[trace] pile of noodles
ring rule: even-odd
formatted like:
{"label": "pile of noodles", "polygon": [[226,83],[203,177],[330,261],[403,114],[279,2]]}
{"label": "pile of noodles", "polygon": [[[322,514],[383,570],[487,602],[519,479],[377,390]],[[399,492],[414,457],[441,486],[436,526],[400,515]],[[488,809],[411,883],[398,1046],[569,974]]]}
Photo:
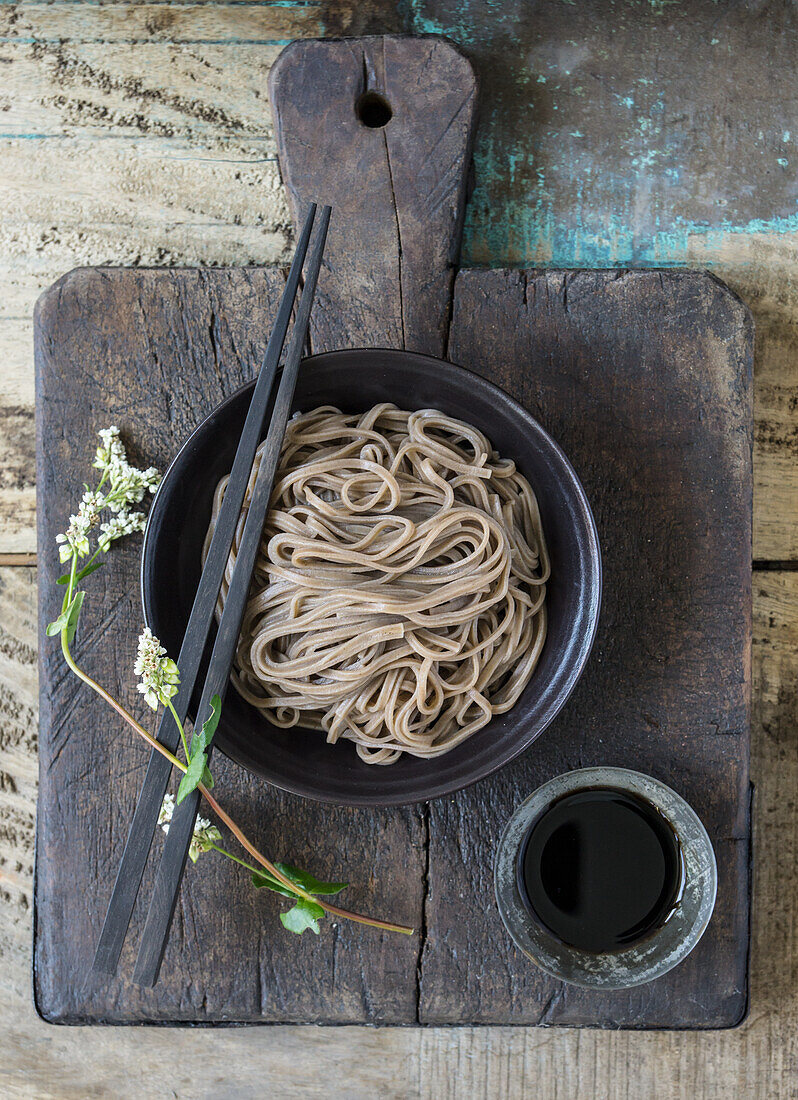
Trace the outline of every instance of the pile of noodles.
{"label": "pile of noodles", "polygon": [[[238,646],[233,681],[240,694],[277,726],[321,729],[329,742],[350,739],[365,762],[389,765],[405,753],[428,759],[447,752],[514,704],[533,673],[546,637],[545,596],[549,565],[535,494],[511,461],[499,457],[483,434],[472,426],[430,409],[409,413],[383,403],[362,414],[349,415],[327,406],[295,417],[288,425]],[[245,502],[216,612],[221,614],[244,524]],[[228,479],[224,477],[215,491],[213,515],[205,544],[207,551]]]}

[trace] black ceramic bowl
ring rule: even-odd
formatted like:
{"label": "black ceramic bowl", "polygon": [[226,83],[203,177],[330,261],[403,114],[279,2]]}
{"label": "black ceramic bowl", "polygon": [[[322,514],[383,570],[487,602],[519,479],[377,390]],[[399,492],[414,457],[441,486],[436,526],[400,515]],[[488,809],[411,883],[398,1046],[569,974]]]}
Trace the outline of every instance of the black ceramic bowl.
{"label": "black ceramic bowl", "polygon": [[[409,803],[446,795],[491,774],[529,747],[562,708],[586,664],[597,625],[601,591],[601,564],[597,532],[586,496],[565,455],[534,419],[506,393],[464,368],[427,356],[391,350],[355,349],[318,355],[302,362],[294,408],[305,411],[320,405],[334,405],[346,411],[364,411],[379,402],[390,401],[405,409],[435,408],[480,427],[502,455],[513,459],[535,490],[552,563],[552,578],[547,593],[548,635],[532,679],[513,708],[444,756],[426,761],[408,756],[387,767],[362,763],[351,742],[328,745],[319,731],[275,728],[231,688],[227,694],[215,742],[226,755],[278,787],[322,801],[346,805],[388,805]],[[213,491],[220,477],[229,472],[252,393],[252,383],[228,398],[193,432],[168,469],[154,501],[145,534],[142,567],[142,588],[145,620],[172,655],[177,655],[200,574],[202,544],[210,516]]]}

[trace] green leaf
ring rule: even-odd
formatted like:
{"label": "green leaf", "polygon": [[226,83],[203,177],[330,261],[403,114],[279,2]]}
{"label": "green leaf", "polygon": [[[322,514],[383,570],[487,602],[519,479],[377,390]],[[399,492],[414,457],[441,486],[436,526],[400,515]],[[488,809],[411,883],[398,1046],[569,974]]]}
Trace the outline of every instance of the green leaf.
{"label": "green leaf", "polygon": [[180,804],[192,791],[196,789],[199,783],[204,781],[204,774],[207,769],[207,753],[200,751],[194,754],[189,762],[187,770],[181,778],[176,797],[176,805]]}
{"label": "green leaf", "polygon": [[64,607],[60,615],[52,622],[47,625],[46,630],[47,636],[54,636],[60,634],[62,630],[67,630],[67,639],[70,643],[74,636],[84,596],[84,592],[76,592],[68,606]]}
{"label": "green leaf", "polygon": [[46,636],[54,636],[60,633],[62,629],[65,629],[68,622],[69,612],[70,608],[67,604],[67,593],[65,593],[62,602],[62,607],[61,614],[53,621],[46,626]]}
{"label": "green leaf", "polygon": [[[203,753],[207,758],[207,754],[204,754],[204,747],[198,734],[194,733],[191,738],[189,746],[189,761],[193,760],[197,753]],[[200,780],[206,788],[211,789],[214,785],[214,781],[211,773],[207,765]]]}
{"label": "green leaf", "polygon": [[[78,581],[83,579],[95,571],[102,567],[104,563],[100,561],[88,564],[76,573],[75,580]],[[67,573],[58,578],[56,582],[59,585],[69,585],[70,574]]]}
{"label": "green leaf", "polygon": [[211,707],[211,714],[203,724],[199,736],[195,733],[192,738],[192,746],[194,745],[195,738],[198,745],[202,750],[206,750],[210,745],[219,722],[221,710],[221,700],[219,695],[215,694],[212,698],[210,703]]}
{"label": "green leaf", "polygon": [[253,873],[251,877],[252,881],[256,888],[266,888],[287,897],[296,898],[296,894],[290,890],[266,871]]}
{"label": "green leaf", "polygon": [[[328,883],[317,879],[308,873],[284,863],[277,863],[276,867],[288,878],[309,893],[320,895],[329,895],[336,894],[347,887],[349,883]],[[264,870],[252,873],[252,881],[256,888],[267,888],[286,897],[297,898],[294,893],[268,872]]]}
{"label": "green leaf", "polygon": [[189,747],[188,767],[181,780],[176,797],[176,805],[180,804],[191,791],[195,790],[201,782],[208,790],[214,786],[214,781],[207,764],[208,757],[207,751],[219,721],[221,702],[219,695],[214,695],[211,700],[211,714],[202,727],[200,732],[193,731]]}
{"label": "green leaf", "polygon": [[309,929],[319,936],[320,932],[318,922],[324,915],[324,909],[319,905],[300,897],[294,906],[289,910],[280,914],[280,920],[286,929],[296,934],[300,934]]}
{"label": "green leaf", "polygon": [[325,882],[317,879],[309,873],[284,863],[276,863],[275,865],[285,876],[311,894],[320,895],[333,895],[339,893],[349,885],[347,882]]}
{"label": "green leaf", "polygon": [[46,628],[46,635],[51,637],[60,634],[61,630],[66,627],[68,620],[68,612],[64,611],[58,618],[48,624]]}
{"label": "green leaf", "polygon": [[83,591],[76,592],[68,611],[68,620],[66,629],[67,633],[67,643],[71,644],[77,630],[78,622],[82,607],[85,595]]}

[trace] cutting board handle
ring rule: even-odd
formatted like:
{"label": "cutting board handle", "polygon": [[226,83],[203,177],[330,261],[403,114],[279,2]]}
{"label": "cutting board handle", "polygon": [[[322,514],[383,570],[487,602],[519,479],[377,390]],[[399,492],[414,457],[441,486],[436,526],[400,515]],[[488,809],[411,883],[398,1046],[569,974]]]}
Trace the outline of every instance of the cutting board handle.
{"label": "cutting board handle", "polygon": [[439,37],[378,36],[339,40],[297,40],[284,49],[270,72],[270,90],[282,177],[288,191],[296,226],[311,200],[333,206],[329,238],[313,314],[310,343],[314,352],[359,346],[396,347],[438,355],[445,353],[455,263],[459,254],[477,96],[476,78],[470,64],[450,42]]}

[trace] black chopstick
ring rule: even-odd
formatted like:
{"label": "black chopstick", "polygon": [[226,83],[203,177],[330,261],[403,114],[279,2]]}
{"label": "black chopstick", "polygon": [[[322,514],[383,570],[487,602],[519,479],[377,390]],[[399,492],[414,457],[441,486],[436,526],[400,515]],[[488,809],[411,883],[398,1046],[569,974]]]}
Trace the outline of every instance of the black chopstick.
{"label": "black chopstick", "polygon": [[[181,721],[185,721],[212,621],[235,530],[247,487],[256,450],[260,440],[300,280],[316,212],[315,202],[310,207],[297,247],[237,449],[227,490],[222,503],[216,527],[203,570],[178,658],[181,680],[179,691],[173,702]],[[93,970],[111,975],[116,972],[171,772],[170,762],[153,748],[93,962]],[[179,731],[169,711],[165,709],[158,730],[158,740],[173,753],[179,744]]]}
{"label": "black chopstick", "polygon": [[[315,242],[290,344],[276,397],[258,473],[249,503],[244,527],[197,714],[197,727],[211,713],[210,701],[214,695],[225,696],[250,586],[252,573],[259,548],[286,426],[289,418],[325,244],[331,209],[325,205],[321,213]],[[152,986],[157,982],[192,837],[201,794],[196,789],[188,795],[174,812],[159,866],[133,978],[139,985]]]}

